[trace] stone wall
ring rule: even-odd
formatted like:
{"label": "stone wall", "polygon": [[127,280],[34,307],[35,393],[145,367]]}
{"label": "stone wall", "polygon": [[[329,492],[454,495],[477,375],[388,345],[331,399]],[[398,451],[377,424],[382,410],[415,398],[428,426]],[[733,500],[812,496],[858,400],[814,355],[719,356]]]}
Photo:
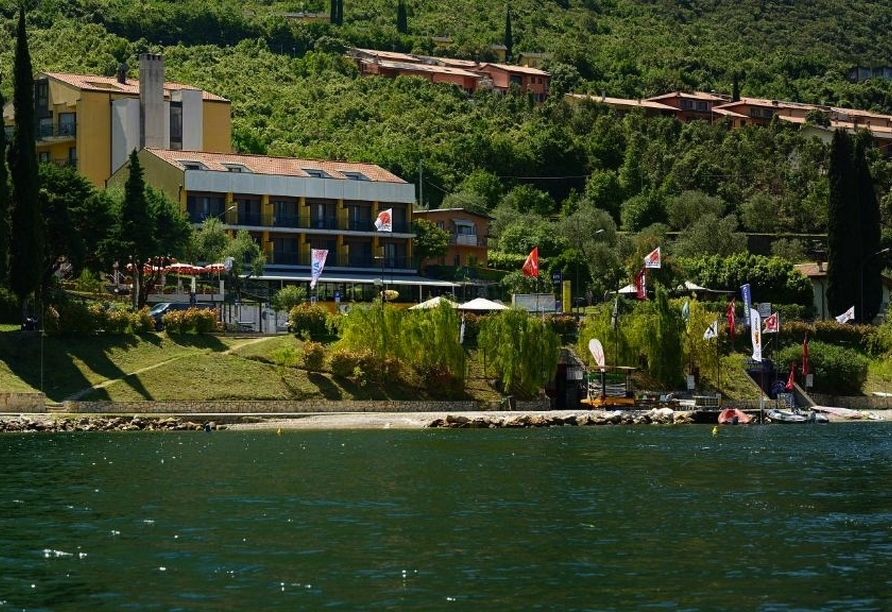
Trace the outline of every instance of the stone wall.
{"label": "stone wall", "polygon": [[5,412],[15,412],[38,413],[45,412],[46,408],[45,401],[45,394],[38,392],[2,392],[0,395],[0,411]]}
{"label": "stone wall", "polygon": [[837,396],[814,393],[810,393],[810,398],[819,406],[839,407],[857,410],[892,410],[892,396]]}
{"label": "stone wall", "polygon": [[[53,409],[58,412],[84,414],[292,414],[360,412],[448,412],[502,410],[507,408],[499,402],[447,401],[293,401],[286,400],[273,401],[240,400],[236,401],[186,401],[164,402],[143,401],[133,402],[83,401],[67,401]],[[549,410],[549,403],[540,401],[517,401],[517,411],[538,411]]]}

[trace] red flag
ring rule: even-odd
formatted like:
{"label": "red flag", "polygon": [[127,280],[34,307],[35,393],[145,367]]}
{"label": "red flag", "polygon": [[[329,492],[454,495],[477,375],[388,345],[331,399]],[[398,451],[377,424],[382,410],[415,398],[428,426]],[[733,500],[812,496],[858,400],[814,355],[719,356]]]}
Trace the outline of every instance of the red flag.
{"label": "red flag", "polygon": [[642,268],[636,276],[635,280],[636,292],[636,298],[641,300],[646,299],[646,268]]}
{"label": "red flag", "polygon": [[522,271],[524,276],[538,277],[539,270],[538,255],[538,247],[534,247],[526,259],[525,263],[523,264]]}
{"label": "red flag", "polygon": [[809,372],[808,361],[808,337],[806,332],[802,345],[802,366],[801,370],[803,376],[807,376]]}
{"label": "red flag", "polygon": [[791,391],[794,389],[795,381],[795,373],[796,363],[795,361],[791,363],[791,368],[788,380],[785,386],[785,390]]}
{"label": "red flag", "polygon": [[735,327],[736,323],[735,316],[735,302],[733,298],[729,303],[726,311],[727,323],[732,343],[735,337]]}

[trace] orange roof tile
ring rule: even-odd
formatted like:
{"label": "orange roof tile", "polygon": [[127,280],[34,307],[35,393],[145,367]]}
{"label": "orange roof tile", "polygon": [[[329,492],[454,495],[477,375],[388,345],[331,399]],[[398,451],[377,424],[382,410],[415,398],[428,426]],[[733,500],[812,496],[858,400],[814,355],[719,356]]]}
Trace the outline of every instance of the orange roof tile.
{"label": "orange roof tile", "polygon": [[321,170],[334,179],[349,179],[346,173],[355,172],[360,173],[370,181],[406,184],[404,180],[375,164],[312,160],[244,154],[228,154],[146,148],[147,152],[182,170],[186,169],[185,162],[198,162],[205,166],[209,171],[228,172],[227,164],[244,166],[248,171],[258,174],[303,177],[311,177],[305,170]]}
{"label": "orange roof tile", "polygon": [[[117,77],[107,77],[103,76],[48,72],[39,73],[38,77],[45,77],[56,80],[82,90],[109,92],[132,96],[138,96],[140,91],[139,79],[128,79],[123,83],[118,82]],[[187,90],[195,90],[200,88],[172,82],[164,82],[165,96],[169,98],[172,91]],[[214,101],[229,101],[222,97],[202,90],[203,100]]]}

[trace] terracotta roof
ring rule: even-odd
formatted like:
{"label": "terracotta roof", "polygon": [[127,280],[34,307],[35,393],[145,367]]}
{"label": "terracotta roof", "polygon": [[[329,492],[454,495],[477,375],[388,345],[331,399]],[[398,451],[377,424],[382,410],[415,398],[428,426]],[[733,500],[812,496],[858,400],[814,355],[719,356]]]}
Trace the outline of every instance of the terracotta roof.
{"label": "terracotta roof", "polygon": [[694,92],[690,93],[682,92],[672,92],[647,98],[652,101],[658,101],[666,99],[677,98],[692,99],[713,101],[720,102],[728,102],[727,98],[713,94],[704,92]]}
{"label": "terracotta roof", "polygon": [[197,162],[206,167],[208,171],[229,172],[227,165],[239,165],[256,174],[301,177],[312,177],[306,170],[321,170],[334,179],[349,180],[348,173],[361,173],[368,181],[407,184],[404,180],[384,169],[372,164],[298,159],[242,154],[228,154],[146,148],[147,152],[185,171],[187,162]]}
{"label": "terracotta roof", "polygon": [[418,62],[419,60],[418,56],[411,54],[402,53],[363,48],[355,48],[354,50],[356,53],[384,59],[388,59],[393,61]]}
{"label": "terracotta roof", "polygon": [[567,97],[571,97],[581,99],[586,99],[613,107],[618,108],[645,108],[657,110],[664,110],[675,112],[678,108],[648,99],[627,99],[593,95],[577,94],[567,94]]}
{"label": "terracotta roof", "polygon": [[482,71],[489,66],[508,72],[521,73],[536,76],[550,76],[548,72],[543,71],[539,69],[523,66],[512,65],[497,63],[483,63],[476,69]]}
{"label": "terracotta roof", "polygon": [[[38,78],[45,77],[59,81],[81,90],[100,91],[111,93],[116,93],[121,95],[138,96],[140,91],[139,79],[128,79],[123,83],[118,82],[117,77],[111,77],[63,73],[45,72],[38,74]],[[165,97],[169,98],[172,91],[187,90],[196,90],[200,88],[172,82],[164,82]],[[202,96],[204,100],[215,101],[229,101],[225,98],[202,90]]]}
{"label": "terracotta roof", "polygon": [[361,62],[371,65],[376,65],[397,70],[454,75],[470,78],[479,79],[482,77],[477,73],[472,72],[460,68],[420,63],[404,62],[385,60],[373,61],[375,60],[365,59]]}
{"label": "terracotta roof", "polygon": [[482,213],[478,213],[464,208],[456,207],[454,208],[422,209],[413,209],[413,215],[423,215],[437,213],[450,213],[448,214],[462,213],[493,221],[494,217]]}

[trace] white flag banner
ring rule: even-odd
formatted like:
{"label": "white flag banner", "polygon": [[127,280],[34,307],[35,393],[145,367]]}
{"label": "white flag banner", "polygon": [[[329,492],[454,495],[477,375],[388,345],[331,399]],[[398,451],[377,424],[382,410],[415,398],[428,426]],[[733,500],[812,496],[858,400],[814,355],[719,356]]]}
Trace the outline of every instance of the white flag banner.
{"label": "white flag banner", "polygon": [[323,270],[327,259],[328,250],[320,249],[311,249],[311,275],[310,290],[314,289],[320,276],[321,276]]}
{"label": "white flag banner", "polygon": [[645,268],[661,268],[661,253],[660,246],[656,248],[644,258]]}
{"label": "white flag banner", "polygon": [[761,318],[758,310],[751,307],[749,321],[750,319],[751,336],[753,349],[752,360],[762,362],[761,328]]}
{"label": "white flag banner", "polygon": [[717,319],[706,329],[703,336],[704,340],[710,340],[717,337],[718,333],[718,327],[719,323]]}
{"label": "white flag banner", "polygon": [[853,304],[847,311],[836,317],[835,317],[838,323],[843,324],[851,320],[854,320],[855,316],[855,308]]}
{"label": "white flag banner", "polygon": [[375,221],[376,230],[380,232],[392,232],[392,208],[379,212]]}

